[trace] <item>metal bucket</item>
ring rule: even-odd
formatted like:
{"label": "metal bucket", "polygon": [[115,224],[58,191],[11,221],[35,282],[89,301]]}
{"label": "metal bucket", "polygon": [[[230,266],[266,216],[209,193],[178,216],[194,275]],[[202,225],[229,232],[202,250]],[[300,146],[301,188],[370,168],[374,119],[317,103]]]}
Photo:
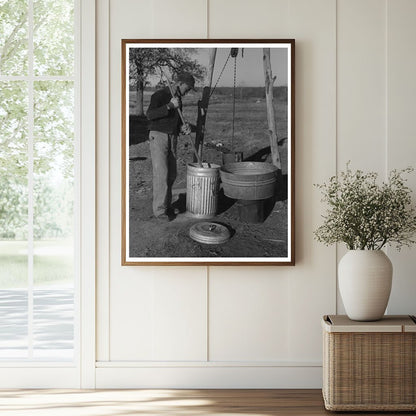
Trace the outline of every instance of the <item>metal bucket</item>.
{"label": "metal bucket", "polygon": [[266,199],[259,200],[238,200],[236,204],[237,205],[239,217],[240,221],[250,223],[262,223],[265,221],[266,217],[265,209]]}
{"label": "metal bucket", "polygon": [[186,203],[187,215],[197,218],[211,218],[215,217],[217,210],[220,177],[219,176],[220,165],[203,163],[201,168],[195,163],[191,163],[187,165],[187,184]]}
{"label": "metal bucket", "polygon": [[262,162],[239,162],[235,163],[230,163],[222,166],[220,171],[224,194],[230,198],[241,200],[258,200],[270,198],[275,195],[277,176],[277,169],[273,164]]}
{"label": "metal bucket", "polygon": [[224,165],[229,163],[238,162],[242,162],[243,160],[243,152],[234,152],[232,153],[222,153],[222,164]]}

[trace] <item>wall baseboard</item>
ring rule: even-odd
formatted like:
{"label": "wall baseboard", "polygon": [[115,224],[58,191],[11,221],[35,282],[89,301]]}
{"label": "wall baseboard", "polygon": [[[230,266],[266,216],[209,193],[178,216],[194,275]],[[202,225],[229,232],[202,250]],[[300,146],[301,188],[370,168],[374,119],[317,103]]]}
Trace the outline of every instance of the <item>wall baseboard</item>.
{"label": "wall baseboard", "polygon": [[167,388],[190,389],[207,389],[260,388],[264,389],[275,388],[322,388],[322,366],[303,366],[266,367],[262,366],[252,367],[245,366],[193,367],[186,366],[182,367],[163,367],[147,366],[143,362],[143,367],[97,367],[96,372],[96,388]]}

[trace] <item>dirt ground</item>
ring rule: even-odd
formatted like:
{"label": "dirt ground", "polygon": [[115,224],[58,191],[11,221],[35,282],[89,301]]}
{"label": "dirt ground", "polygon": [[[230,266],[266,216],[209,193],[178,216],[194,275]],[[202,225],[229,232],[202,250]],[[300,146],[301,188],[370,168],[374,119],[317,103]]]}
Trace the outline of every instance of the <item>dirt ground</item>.
{"label": "dirt ground", "polygon": [[[179,141],[177,162],[178,174],[173,191],[173,205],[181,211],[172,221],[162,222],[152,216],[152,169],[149,146],[146,136],[146,119],[135,116],[130,116],[130,142],[128,158],[129,182],[129,255],[140,261],[141,257],[193,258],[198,257],[211,258],[286,257],[288,241],[287,230],[287,139],[279,140],[279,151],[282,162],[282,170],[278,176],[278,187],[275,198],[265,201],[261,212],[257,214],[243,207],[241,203],[225,196],[221,186],[218,198],[218,211],[215,218],[207,220],[196,219],[186,213],[186,165],[193,161],[193,152],[188,140],[182,136]],[[251,103],[246,100],[239,105],[249,114],[259,113],[259,117],[251,116],[245,117],[249,124],[236,121],[236,136],[240,142],[238,150],[243,150],[243,160],[270,161],[270,152],[267,128],[265,103],[257,100]],[[221,106],[229,105],[222,101],[210,107],[203,153],[203,159],[211,163],[222,164],[224,150],[231,148],[231,142],[224,137],[230,137],[228,115]],[[206,221],[222,224],[230,231],[231,238],[225,243],[212,245],[197,242],[190,238],[189,231],[194,223]],[[195,102],[189,101],[183,113],[195,111]],[[261,217],[265,218],[264,222],[252,222]],[[282,136],[287,126],[282,124]],[[260,132],[254,121],[262,126]],[[248,131],[250,138],[245,137]],[[193,121],[191,114],[188,119]]]}

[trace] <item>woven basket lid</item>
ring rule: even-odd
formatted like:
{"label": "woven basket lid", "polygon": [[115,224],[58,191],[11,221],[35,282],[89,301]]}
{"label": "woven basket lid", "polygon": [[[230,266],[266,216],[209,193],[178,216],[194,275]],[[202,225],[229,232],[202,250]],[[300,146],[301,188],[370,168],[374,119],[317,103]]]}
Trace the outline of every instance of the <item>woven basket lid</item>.
{"label": "woven basket lid", "polygon": [[385,315],[381,320],[375,321],[355,321],[351,320],[345,315],[328,315],[323,317],[322,324],[323,329],[327,332],[377,332],[381,333],[392,332],[416,332],[416,318],[409,315]]}
{"label": "woven basket lid", "polygon": [[217,223],[211,222],[201,222],[193,225],[190,229],[189,234],[192,239],[198,242],[206,244],[220,244],[224,243],[230,239],[230,232],[226,226]]}

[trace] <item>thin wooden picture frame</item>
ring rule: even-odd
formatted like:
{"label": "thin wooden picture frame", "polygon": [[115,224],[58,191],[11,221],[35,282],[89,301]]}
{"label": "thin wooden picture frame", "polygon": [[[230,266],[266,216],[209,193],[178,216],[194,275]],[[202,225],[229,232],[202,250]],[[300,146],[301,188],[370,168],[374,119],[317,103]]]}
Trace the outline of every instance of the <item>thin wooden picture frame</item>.
{"label": "thin wooden picture frame", "polygon": [[292,266],[295,262],[295,39],[290,39],[122,39],[121,79],[122,103],[121,109],[122,185],[122,266],[200,265],[225,266],[231,265]]}

